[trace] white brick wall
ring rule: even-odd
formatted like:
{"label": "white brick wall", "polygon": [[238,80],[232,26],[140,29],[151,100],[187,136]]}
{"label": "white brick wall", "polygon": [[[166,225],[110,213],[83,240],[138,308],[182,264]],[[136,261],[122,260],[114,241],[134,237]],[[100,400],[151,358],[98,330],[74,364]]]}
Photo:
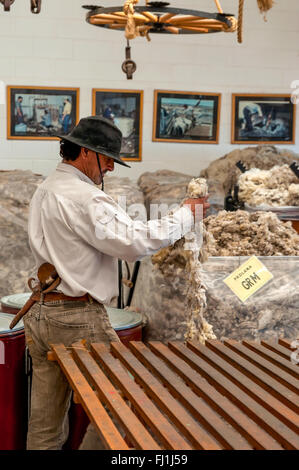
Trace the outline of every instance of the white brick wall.
{"label": "white brick wall", "polygon": [[[152,35],[151,44],[141,37],[131,42],[133,59],[137,62],[138,69],[132,81],[127,81],[121,69],[121,64],[125,57],[125,39],[121,32],[107,31],[88,25],[85,21],[86,10],[81,9],[84,0],[43,0],[41,15],[30,14],[29,0],[16,0],[7,14],[0,4],[0,79],[7,85],[65,86],[80,87],[80,117],[91,114],[91,88],[144,89],[143,142],[143,162],[131,163],[131,170],[116,166],[117,175],[137,178],[142,172],[168,168],[196,175],[213,160],[238,147],[230,144],[231,110],[231,94],[235,92],[268,93],[291,93],[290,85],[293,80],[299,79],[299,0],[277,0],[265,23],[257,8],[255,0],[245,2],[243,45],[238,45],[235,34],[218,34],[206,36],[184,36]],[[153,89],[222,92],[222,101],[219,145],[166,143],[152,142]],[[59,159],[57,142],[6,140],[6,106],[0,103],[0,169],[22,168],[45,174],[54,169]],[[215,11],[214,0],[171,0],[172,6]],[[221,0],[224,11],[237,14],[238,0]],[[295,146],[284,146],[299,153],[299,133],[297,129]],[[97,3],[114,6],[122,4],[124,0],[104,1]]]}

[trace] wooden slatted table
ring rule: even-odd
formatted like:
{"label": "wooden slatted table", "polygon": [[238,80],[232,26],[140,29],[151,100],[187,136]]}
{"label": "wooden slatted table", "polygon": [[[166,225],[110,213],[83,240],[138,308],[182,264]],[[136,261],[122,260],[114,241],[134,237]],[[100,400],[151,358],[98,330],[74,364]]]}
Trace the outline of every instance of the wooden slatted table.
{"label": "wooden slatted table", "polygon": [[[47,358],[57,361],[73,389],[77,400],[81,403],[107,448],[113,450],[160,450],[186,450],[199,449],[208,450],[233,449],[237,450],[262,449],[266,450],[299,449],[299,390],[298,385],[299,367],[291,361],[291,343],[285,340],[275,343],[226,340],[222,342],[209,340],[206,344],[171,342],[167,345],[160,342],[131,342],[128,349],[120,342],[111,343],[110,347],[100,343],[93,343],[89,351],[83,343],[74,343],[70,349],[61,344],[53,344]],[[113,422],[107,411],[114,417]],[[126,433],[126,440],[121,436]]]}

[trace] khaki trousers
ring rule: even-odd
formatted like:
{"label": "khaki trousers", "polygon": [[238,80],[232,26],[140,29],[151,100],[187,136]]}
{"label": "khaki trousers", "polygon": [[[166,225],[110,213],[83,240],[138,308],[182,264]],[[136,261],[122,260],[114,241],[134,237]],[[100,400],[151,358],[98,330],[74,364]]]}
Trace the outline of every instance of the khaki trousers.
{"label": "khaki trousers", "polygon": [[[71,397],[71,389],[57,362],[47,361],[47,353],[50,349],[50,343],[62,343],[67,347],[73,343],[83,339],[87,340],[87,344],[94,342],[104,342],[108,344],[112,341],[119,341],[119,338],[111,326],[107,313],[102,304],[93,301],[89,302],[77,302],[60,300],[47,303],[43,305],[36,303],[27,314],[24,319],[26,341],[33,363],[33,369],[31,403],[31,412],[27,440],[27,450],[54,450],[61,449],[68,436],[68,413]],[[89,425],[81,447],[83,449],[95,450],[104,448],[93,426]]]}

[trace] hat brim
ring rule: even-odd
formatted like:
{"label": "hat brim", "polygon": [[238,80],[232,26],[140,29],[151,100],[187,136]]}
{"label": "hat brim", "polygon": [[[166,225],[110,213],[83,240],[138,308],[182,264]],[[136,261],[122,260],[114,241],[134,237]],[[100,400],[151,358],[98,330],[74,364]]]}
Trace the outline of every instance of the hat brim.
{"label": "hat brim", "polygon": [[91,146],[80,140],[67,135],[62,135],[56,134],[55,136],[63,140],[65,140],[71,142],[80,146],[88,149],[100,154],[102,154],[106,156],[111,158],[119,164],[125,166],[129,168],[131,168],[130,166],[123,161],[122,160],[119,155],[112,152],[107,151],[107,149],[99,147],[95,147]]}

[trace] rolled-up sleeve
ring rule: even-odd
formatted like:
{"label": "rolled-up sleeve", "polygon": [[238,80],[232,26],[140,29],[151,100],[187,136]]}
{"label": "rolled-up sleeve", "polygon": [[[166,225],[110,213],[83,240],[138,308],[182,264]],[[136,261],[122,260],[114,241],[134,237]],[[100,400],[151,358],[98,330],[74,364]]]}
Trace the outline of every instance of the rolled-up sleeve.
{"label": "rolled-up sleeve", "polygon": [[187,233],[191,231],[194,225],[194,218],[191,210],[187,207],[182,207],[170,214],[159,219],[146,222],[138,221],[133,221],[121,207],[111,198],[104,193],[98,195],[93,197],[83,205],[81,215],[77,219],[73,227],[75,233],[87,243],[91,245],[99,251],[113,257],[122,259],[131,262],[137,261],[145,256],[154,254],[158,250],[171,244],[181,238]]}

